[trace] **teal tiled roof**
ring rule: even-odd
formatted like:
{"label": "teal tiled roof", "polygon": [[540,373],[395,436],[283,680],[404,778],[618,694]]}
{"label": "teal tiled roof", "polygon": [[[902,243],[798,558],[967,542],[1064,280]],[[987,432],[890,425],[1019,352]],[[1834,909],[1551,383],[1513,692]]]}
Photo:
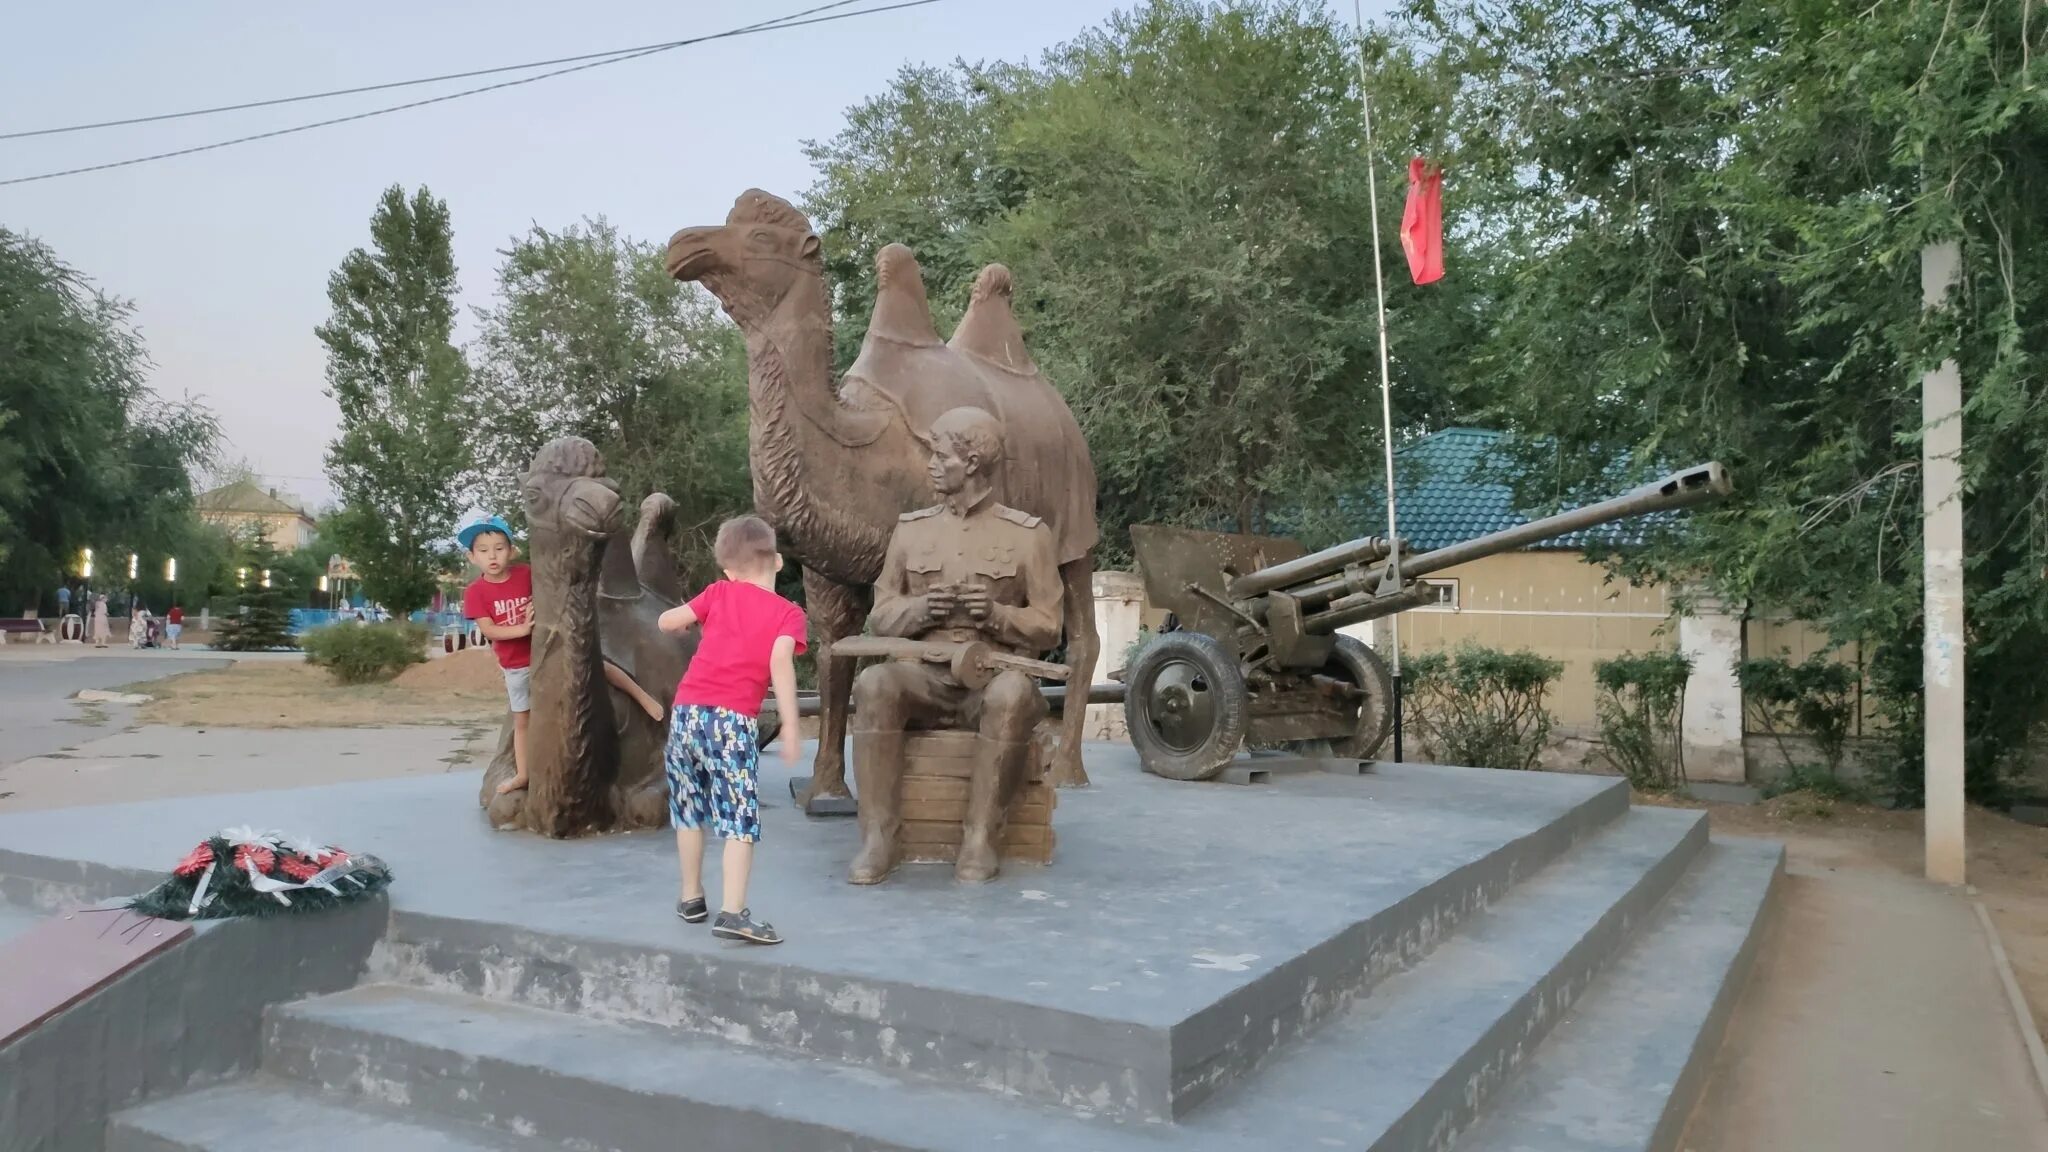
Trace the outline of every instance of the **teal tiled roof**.
{"label": "teal tiled roof", "polygon": [[[1504,438],[1502,433],[1474,428],[1449,428],[1396,450],[1396,486],[1399,533],[1418,551],[1436,549],[1525,523],[1534,518],[1517,510],[1511,485],[1502,481],[1514,464],[1504,453],[1490,453]],[[1670,514],[1622,521],[1577,532],[1530,546],[1530,550],[1578,551],[1590,545],[1623,546],[1642,543],[1647,528]],[[1352,536],[1385,534],[1384,487],[1372,484],[1338,498]],[[1618,482],[1613,491],[1591,495],[1583,504],[1621,493],[1628,485]]]}

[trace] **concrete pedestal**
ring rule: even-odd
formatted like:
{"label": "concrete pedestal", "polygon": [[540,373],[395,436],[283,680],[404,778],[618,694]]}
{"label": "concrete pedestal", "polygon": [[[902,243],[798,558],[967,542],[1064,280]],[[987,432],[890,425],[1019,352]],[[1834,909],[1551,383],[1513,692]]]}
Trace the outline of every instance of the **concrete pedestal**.
{"label": "concrete pedestal", "polygon": [[[1101,647],[1093,682],[1097,684],[1112,683],[1111,673],[1123,669],[1128,650],[1141,633],[1144,598],[1142,580],[1134,572],[1106,571],[1094,574],[1095,622]],[[1128,737],[1122,704],[1089,706],[1085,730],[1085,739],[1100,741],[1125,741]]]}

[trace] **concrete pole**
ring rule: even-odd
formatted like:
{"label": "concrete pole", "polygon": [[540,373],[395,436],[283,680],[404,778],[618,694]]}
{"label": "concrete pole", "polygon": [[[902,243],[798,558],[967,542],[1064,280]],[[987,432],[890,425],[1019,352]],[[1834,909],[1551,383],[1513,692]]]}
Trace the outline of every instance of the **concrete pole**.
{"label": "concrete pole", "polygon": [[[1923,501],[1924,625],[1923,648],[1924,716],[1925,866],[1928,880],[1959,886],[1965,882],[1965,619],[1963,565],[1963,518],[1960,459],[1962,444],[1962,386],[1958,364],[1951,358],[1925,373],[1922,380],[1924,429],[1922,453]],[[1930,311],[1943,310],[1961,264],[1958,244],[1953,241],[1926,246],[1922,254],[1923,306]]]}

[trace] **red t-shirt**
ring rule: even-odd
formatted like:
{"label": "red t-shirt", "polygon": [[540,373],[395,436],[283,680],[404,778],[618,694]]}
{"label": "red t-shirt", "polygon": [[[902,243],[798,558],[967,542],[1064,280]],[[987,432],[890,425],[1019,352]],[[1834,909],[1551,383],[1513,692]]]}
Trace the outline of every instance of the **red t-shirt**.
{"label": "red t-shirt", "polygon": [[770,660],[775,641],[782,636],[793,637],[798,654],[806,650],[806,622],[802,608],[770,591],[743,581],[722,580],[708,586],[688,604],[703,628],[700,643],[676,691],[676,705],[722,707],[747,716],[757,716],[770,688]]}
{"label": "red t-shirt", "polygon": [[[504,580],[495,582],[480,577],[466,587],[463,600],[464,617],[473,620],[488,619],[499,625],[513,625],[531,605],[532,585],[530,566],[517,563],[508,569]],[[491,641],[501,668],[510,669],[527,668],[530,664],[531,636]]]}
{"label": "red t-shirt", "polygon": [[168,617],[168,623],[178,625],[182,625],[184,615],[180,606],[174,606],[169,610]]}

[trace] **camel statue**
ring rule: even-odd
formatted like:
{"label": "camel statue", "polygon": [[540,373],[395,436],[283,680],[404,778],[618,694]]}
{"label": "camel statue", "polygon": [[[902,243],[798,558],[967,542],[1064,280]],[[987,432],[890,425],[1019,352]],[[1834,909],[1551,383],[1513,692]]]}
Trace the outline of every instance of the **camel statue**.
{"label": "camel statue", "polygon": [[[543,446],[523,480],[535,603],[528,788],[499,796],[497,785],[514,774],[510,718],[502,727],[499,750],[484,777],[478,798],[494,828],[522,828],[558,838],[591,832],[659,827],[667,824],[666,785],[662,759],[667,734],[668,706],[696,645],[696,634],[679,639],[659,632],[657,617],[682,599],[683,590],[670,547],[675,505],[664,493],[647,497],[630,538],[623,528],[619,497],[594,446],[579,437],[563,437]],[[773,740],[773,721],[764,717],[762,741]]]}
{"label": "camel statue", "polygon": [[[746,336],[749,365],[750,461],[757,512],[776,527],[804,568],[807,610],[819,640],[820,744],[804,804],[847,795],[843,756],[853,661],[830,656],[830,643],[861,631],[896,518],[932,502],[926,468],[932,420],[955,407],[978,407],[999,417],[1006,447],[996,484],[997,500],[1046,520],[1055,534],[1065,593],[1064,648],[1072,686],[1090,684],[1100,644],[1095,630],[1091,552],[1098,538],[1095,473],[1078,425],[1058,391],[1039,373],[1012,312],[1010,273],[999,264],[978,274],[969,308],[949,344],[937,336],[916,259],[908,248],[892,243],[877,253],[877,299],[859,357],[835,386],[831,307],[817,237],[804,213],[774,195],[752,189],[739,196],[724,225],[684,229],[672,236],[665,259],[671,276],[704,284]],[[1085,708],[1064,711],[1051,777],[1062,787],[1087,784],[1080,753]]]}

